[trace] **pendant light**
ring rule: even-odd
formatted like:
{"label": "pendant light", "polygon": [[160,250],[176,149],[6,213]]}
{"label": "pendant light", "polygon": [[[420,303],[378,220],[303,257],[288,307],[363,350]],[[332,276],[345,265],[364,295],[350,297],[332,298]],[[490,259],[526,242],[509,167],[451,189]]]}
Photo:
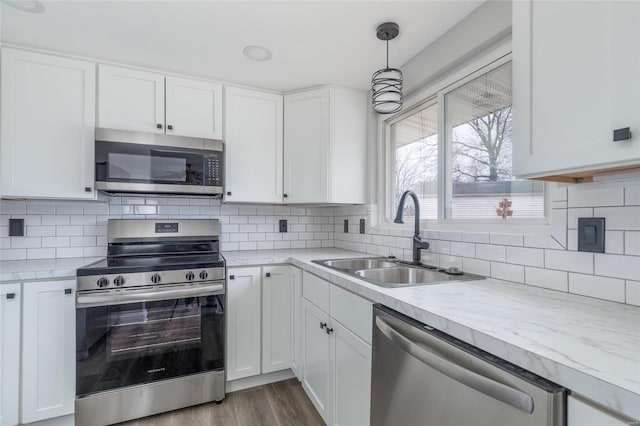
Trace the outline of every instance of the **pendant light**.
{"label": "pendant light", "polygon": [[401,110],[403,105],[402,84],[403,86],[403,74],[399,69],[393,68],[389,68],[389,50],[388,48],[389,40],[395,39],[399,33],[399,26],[395,23],[389,21],[378,26],[376,32],[377,38],[386,42],[386,68],[376,71],[372,76],[372,107],[375,112],[382,114],[388,114],[397,112]]}

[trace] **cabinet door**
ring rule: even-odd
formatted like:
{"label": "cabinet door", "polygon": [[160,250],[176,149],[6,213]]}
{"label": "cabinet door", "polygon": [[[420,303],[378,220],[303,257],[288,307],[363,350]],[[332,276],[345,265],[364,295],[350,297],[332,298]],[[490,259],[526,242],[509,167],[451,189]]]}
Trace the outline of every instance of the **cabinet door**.
{"label": "cabinet door", "polygon": [[12,426],[18,424],[19,410],[18,390],[20,386],[19,379],[20,369],[20,311],[21,301],[20,284],[6,284],[0,286],[0,426]]}
{"label": "cabinet door", "polygon": [[302,354],[302,324],[303,320],[302,315],[302,272],[299,268],[292,267],[293,302],[292,323],[292,338],[293,352],[292,365],[291,367],[298,380],[302,380],[303,369]]}
{"label": "cabinet door", "polygon": [[609,412],[603,410],[577,396],[569,395],[567,398],[567,426],[622,426],[636,423],[631,419],[626,419],[619,415]]}
{"label": "cabinet door", "polygon": [[640,163],[640,138],[635,136],[629,141],[613,142],[613,129],[631,127],[633,131],[640,131],[640,82],[637,77],[640,70],[640,27],[636,24],[640,19],[640,5],[635,2],[548,2],[514,2],[514,174],[523,177],[533,177],[627,165]]}
{"label": "cabinet door", "polygon": [[338,322],[332,319],[332,326],[333,330],[331,342],[332,366],[331,376],[332,380],[332,390],[331,395],[333,425],[349,426],[369,425],[371,389],[371,346],[366,343]]}
{"label": "cabinet door", "polygon": [[262,290],[262,374],[291,368],[292,354],[292,325],[293,279],[291,268],[287,266],[271,266],[263,267]]}
{"label": "cabinet door", "polygon": [[325,331],[330,319],[327,314],[307,300],[303,298],[303,375],[302,386],[313,404],[325,422],[329,422],[329,411],[330,361],[329,334]]}
{"label": "cabinet door", "polygon": [[285,146],[284,151],[284,172],[285,192],[288,203],[317,203],[328,202],[329,198],[329,152],[330,130],[329,107],[329,89],[319,89],[310,91],[288,95],[284,97],[285,120],[284,131]]}
{"label": "cabinet door", "polygon": [[227,301],[227,380],[233,380],[261,374],[260,356],[261,350],[261,310],[260,267],[234,268],[228,270]]}
{"label": "cabinet door", "polygon": [[95,63],[6,48],[2,48],[1,98],[0,163],[1,196],[90,199],[95,197],[93,189],[94,181],[95,80]]}
{"label": "cabinet door", "polygon": [[216,83],[173,77],[166,77],[166,134],[211,139],[222,139],[222,86]]}
{"label": "cabinet door", "polygon": [[225,87],[225,122],[226,178],[225,183],[226,191],[225,200],[231,202],[281,203],[283,194],[282,182],[283,174],[282,166],[283,160],[283,96],[250,90]]}
{"label": "cabinet door", "polygon": [[156,133],[165,133],[164,125],[165,101],[164,75],[160,74],[137,70],[100,64],[99,69],[98,92],[98,127],[105,128]]}
{"label": "cabinet door", "polygon": [[21,405],[22,409],[21,422],[28,423],[74,413],[75,389],[75,279],[66,281],[52,281],[24,284],[23,289],[24,304],[22,315],[23,327],[22,350],[22,378]]}

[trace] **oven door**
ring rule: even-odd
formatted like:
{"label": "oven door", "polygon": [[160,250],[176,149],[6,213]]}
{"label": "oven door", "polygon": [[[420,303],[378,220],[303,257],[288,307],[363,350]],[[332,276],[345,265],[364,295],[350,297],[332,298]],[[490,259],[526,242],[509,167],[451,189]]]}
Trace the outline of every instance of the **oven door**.
{"label": "oven door", "polygon": [[82,306],[80,294],[76,312],[76,354],[76,394],[79,398],[99,392],[204,372],[224,369],[225,345],[225,294],[211,294],[172,298],[151,298],[156,300],[111,304],[106,300],[111,296],[104,296],[104,303],[99,303],[99,296],[94,297],[95,301]]}
{"label": "oven door", "polygon": [[96,163],[96,188],[107,191],[136,192],[157,192],[211,194],[217,194],[222,192],[222,152],[205,150],[120,142],[96,141],[95,149]]}

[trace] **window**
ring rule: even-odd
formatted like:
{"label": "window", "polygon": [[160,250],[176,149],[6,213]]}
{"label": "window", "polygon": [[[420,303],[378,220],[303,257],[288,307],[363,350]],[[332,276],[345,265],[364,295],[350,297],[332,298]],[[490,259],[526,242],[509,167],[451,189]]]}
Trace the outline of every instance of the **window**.
{"label": "window", "polygon": [[[512,172],[512,154],[511,63],[503,60],[501,64],[488,67],[469,76],[438,92],[433,98],[406,112],[393,117],[386,122],[389,152],[390,187],[394,192],[387,198],[395,207],[402,192],[411,188],[421,200],[421,219],[470,220],[485,220],[496,221],[524,219],[545,219],[544,186],[542,182],[515,179]],[[405,214],[412,215],[413,203],[407,203]],[[393,214],[389,207],[389,217]]]}

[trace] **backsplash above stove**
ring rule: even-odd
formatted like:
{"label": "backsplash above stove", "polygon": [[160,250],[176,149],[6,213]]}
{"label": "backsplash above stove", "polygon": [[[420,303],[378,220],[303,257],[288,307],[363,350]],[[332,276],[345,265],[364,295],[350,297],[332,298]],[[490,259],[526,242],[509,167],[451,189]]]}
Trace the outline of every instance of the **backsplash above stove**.
{"label": "backsplash above stove", "polygon": [[[0,260],[12,260],[106,256],[106,227],[108,218],[158,218],[162,219],[217,218],[221,223],[221,249],[225,251],[269,249],[333,247],[333,208],[303,208],[276,206],[231,206],[221,205],[221,201],[207,198],[123,196],[109,198],[107,202],[28,201],[1,200],[0,205]],[[25,237],[8,237],[8,218],[25,218]],[[280,219],[287,219],[288,233],[277,232]]]}

